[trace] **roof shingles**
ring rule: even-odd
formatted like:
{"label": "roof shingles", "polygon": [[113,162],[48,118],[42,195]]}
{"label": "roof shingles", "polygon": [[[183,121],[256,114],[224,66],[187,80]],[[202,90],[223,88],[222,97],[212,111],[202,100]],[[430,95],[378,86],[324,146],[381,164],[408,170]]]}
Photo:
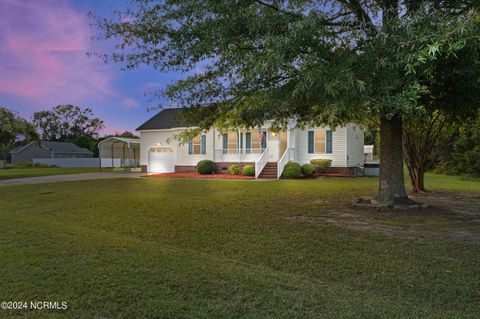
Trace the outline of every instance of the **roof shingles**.
{"label": "roof shingles", "polygon": [[180,116],[181,108],[174,108],[170,109],[164,109],[148,120],[136,129],[138,131],[146,130],[167,129],[186,127],[186,124],[182,120]]}

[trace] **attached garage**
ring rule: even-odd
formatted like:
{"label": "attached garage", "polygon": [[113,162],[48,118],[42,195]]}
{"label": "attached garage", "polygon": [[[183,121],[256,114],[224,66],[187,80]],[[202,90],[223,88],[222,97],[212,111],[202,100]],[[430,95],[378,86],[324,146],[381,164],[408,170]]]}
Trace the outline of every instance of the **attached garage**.
{"label": "attached garage", "polygon": [[175,155],[174,150],[170,147],[158,147],[154,148],[151,148],[148,153],[148,172],[153,173],[170,173],[175,171]]}

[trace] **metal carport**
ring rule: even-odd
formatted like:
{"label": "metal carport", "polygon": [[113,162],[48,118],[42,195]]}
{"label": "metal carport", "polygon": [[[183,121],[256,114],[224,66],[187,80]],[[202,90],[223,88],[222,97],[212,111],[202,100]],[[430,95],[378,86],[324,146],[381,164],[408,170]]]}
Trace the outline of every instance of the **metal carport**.
{"label": "metal carport", "polygon": [[135,138],[114,137],[110,137],[98,143],[99,155],[101,159],[101,167],[139,167],[140,145],[140,140]]}

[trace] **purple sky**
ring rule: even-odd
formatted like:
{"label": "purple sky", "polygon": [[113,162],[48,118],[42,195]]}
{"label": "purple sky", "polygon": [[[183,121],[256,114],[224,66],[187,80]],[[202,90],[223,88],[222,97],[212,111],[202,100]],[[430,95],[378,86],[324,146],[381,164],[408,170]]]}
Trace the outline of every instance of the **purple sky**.
{"label": "purple sky", "polygon": [[97,58],[86,56],[86,52],[107,52],[112,44],[101,41],[92,41],[91,37],[98,32],[90,26],[91,21],[87,16],[88,10],[101,17],[112,16],[114,9],[122,9],[128,2],[119,0],[0,0],[0,106],[18,111],[20,115],[30,120],[35,111],[49,109],[60,104],[71,104],[92,108],[97,116],[105,121],[106,129],[101,133],[108,134],[128,130],[132,131],[157,111],[147,112],[147,108],[155,107],[161,101],[144,96],[146,92],[165,87],[176,75],[164,74],[146,67],[131,71],[122,71],[120,65],[112,64],[107,65]]}

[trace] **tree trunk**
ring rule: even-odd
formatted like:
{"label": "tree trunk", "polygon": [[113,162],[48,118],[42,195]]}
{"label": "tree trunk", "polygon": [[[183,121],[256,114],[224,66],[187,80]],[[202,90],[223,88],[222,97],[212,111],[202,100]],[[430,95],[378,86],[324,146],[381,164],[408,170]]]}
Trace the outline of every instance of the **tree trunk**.
{"label": "tree trunk", "polygon": [[416,164],[414,167],[407,165],[411,184],[412,188],[413,193],[423,192],[427,192],[426,191],[424,184],[424,177],[426,169],[425,168],[425,164]]}
{"label": "tree trunk", "polygon": [[390,119],[382,117],[380,123],[380,146],[381,150],[380,163],[380,178],[379,189],[377,199],[379,203],[383,204],[392,205],[396,203],[409,202],[404,183],[403,168],[402,145],[402,120],[400,116],[395,116]]}
{"label": "tree trunk", "polygon": [[415,189],[414,187],[415,192],[426,192],[425,186],[424,185],[424,181],[425,171],[423,167],[423,166],[418,168],[417,177],[415,183]]}

